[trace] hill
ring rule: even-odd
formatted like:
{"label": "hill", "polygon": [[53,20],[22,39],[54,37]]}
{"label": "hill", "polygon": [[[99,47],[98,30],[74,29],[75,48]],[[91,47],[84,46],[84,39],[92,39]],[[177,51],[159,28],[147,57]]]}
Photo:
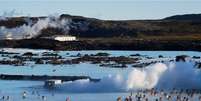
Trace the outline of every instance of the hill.
{"label": "hill", "polygon": [[[168,35],[184,35],[201,34],[201,14],[195,14],[179,15],[168,17],[163,19],[155,20],[125,20],[121,21],[114,20],[116,21],[108,20],[103,20],[92,18],[88,18],[80,16],[73,16],[65,14],[63,14],[58,18],[63,19],[71,19],[71,21],[69,25],[70,29],[67,33],[78,36],[81,37],[117,37],[128,36],[132,37],[147,36],[159,35],[163,36]],[[48,17],[17,17],[15,18],[10,18],[7,20],[0,21],[0,26],[4,26],[7,28],[13,28],[28,24],[27,20],[32,21],[32,23],[36,23],[39,19],[46,18]],[[52,28],[54,27],[48,27],[41,30],[40,33],[39,37],[48,36],[65,33],[60,27]]]}
{"label": "hill", "polygon": [[[200,51],[201,33],[201,14],[195,14],[177,15],[169,17],[163,19],[153,20],[104,20],[93,18],[88,18],[81,16],[74,16],[66,14],[61,14],[58,18],[50,17],[17,17],[9,18],[6,20],[0,20],[0,34],[6,34],[3,32],[10,32],[14,37],[15,33],[18,37],[18,34],[25,33],[22,37],[26,36],[26,32],[29,33],[29,30],[35,34],[31,39],[12,40],[12,41],[5,40],[1,40],[0,47],[12,47],[35,48],[42,48],[64,50],[91,49],[104,49],[127,50],[196,50]],[[66,34],[77,36],[80,42],[68,42],[60,43],[62,42],[48,41],[53,44],[50,45],[44,41],[42,45],[35,40],[40,40],[41,37],[46,37],[56,35],[63,35]],[[154,43],[156,46],[147,46]],[[69,44],[69,47],[64,46]],[[35,31],[36,28],[39,31]]]}

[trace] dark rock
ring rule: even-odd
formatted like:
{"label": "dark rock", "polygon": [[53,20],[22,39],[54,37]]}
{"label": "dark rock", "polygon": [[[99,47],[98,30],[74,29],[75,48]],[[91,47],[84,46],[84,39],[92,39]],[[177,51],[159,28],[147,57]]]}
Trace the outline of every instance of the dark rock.
{"label": "dark rock", "polygon": [[176,61],[179,62],[180,61],[185,62],[187,57],[190,57],[186,55],[178,55],[180,56],[176,56]]}

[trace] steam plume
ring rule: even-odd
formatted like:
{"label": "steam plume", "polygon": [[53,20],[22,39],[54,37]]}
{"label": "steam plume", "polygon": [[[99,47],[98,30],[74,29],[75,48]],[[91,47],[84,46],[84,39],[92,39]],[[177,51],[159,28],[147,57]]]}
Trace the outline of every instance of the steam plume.
{"label": "steam plume", "polygon": [[32,38],[39,35],[41,30],[49,27],[58,28],[62,28],[67,34],[70,28],[69,27],[69,26],[71,22],[71,20],[69,19],[60,19],[57,17],[49,17],[47,18],[43,18],[39,19],[36,23],[34,23],[29,19],[24,19],[26,20],[28,24],[27,25],[25,24],[21,26],[14,28],[6,28],[5,26],[1,26],[0,29],[0,38],[11,39],[27,39]]}
{"label": "steam plume", "polygon": [[63,85],[58,89],[71,92],[123,92],[136,90],[141,89],[149,89],[154,88],[167,89],[174,89],[172,88],[181,89],[201,89],[201,71],[195,68],[194,67],[194,62],[173,62],[165,64],[161,63],[157,63],[153,65],[151,65],[147,67],[143,70],[135,69],[133,69],[128,76],[129,77],[122,77],[121,75],[113,76],[103,77],[99,83],[92,83],[88,80],[81,80],[73,82],[69,82]]}

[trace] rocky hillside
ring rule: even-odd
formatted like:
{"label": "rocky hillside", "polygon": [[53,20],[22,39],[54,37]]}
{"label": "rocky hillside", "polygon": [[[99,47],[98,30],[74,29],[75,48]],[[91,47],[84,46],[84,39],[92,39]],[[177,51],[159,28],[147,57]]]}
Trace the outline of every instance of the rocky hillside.
{"label": "rocky hillside", "polygon": [[[159,35],[163,36],[168,35],[186,35],[197,34],[201,34],[201,18],[200,14],[196,15],[197,14],[193,14],[191,15],[181,15],[169,17],[159,20],[131,20],[117,21],[105,20],[101,20],[90,18],[81,17],[79,16],[61,15],[61,18],[71,18],[72,22],[71,27],[69,32],[71,35],[75,35],[81,37],[114,37],[131,36],[135,37],[146,36],[152,36]],[[44,32],[49,31],[49,29],[45,30],[44,31]]]}
{"label": "rocky hillside", "polygon": [[[105,20],[101,20],[93,18],[88,18],[80,16],[73,16],[64,14],[59,17],[60,20],[65,19],[70,19],[70,21],[68,25],[69,29],[68,31],[63,30],[61,27],[46,27],[40,30],[40,35],[36,36],[39,37],[50,36],[60,34],[64,34],[69,33],[69,34],[87,38],[92,37],[119,37],[125,36],[125,37],[129,36],[136,37],[146,36],[146,37],[150,36],[154,36],[179,35],[184,35],[201,34],[201,14],[198,14],[178,15],[158,20],[127,20],[119,21]],[[28,20],[32,22],[32,24],[36,23],[39,19],[44,19],[47,17],[17,17],[15,18],[10,18],[7,20],[1,20],[0,22],[0,26],[3,26],[7,28],[14,28],[28,24]]]}

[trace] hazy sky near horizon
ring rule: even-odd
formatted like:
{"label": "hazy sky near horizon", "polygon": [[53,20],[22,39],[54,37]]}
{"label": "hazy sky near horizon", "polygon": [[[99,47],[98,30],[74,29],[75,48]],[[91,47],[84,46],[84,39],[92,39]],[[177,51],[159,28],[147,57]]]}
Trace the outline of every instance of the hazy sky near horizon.
{"label": "hazy sky near horizon", "polygon": [[123,20],[130,19],[158,19],[163,18],[168,16],[182,14],[201,13],[201,0],[0,0],[0,15],[13,16],[13,12],[15,16],[44,16],[52,14],[64,14],[79,15],[89,17],[93,17],[101,19],[112,19],[116,20],[119,19]]}

